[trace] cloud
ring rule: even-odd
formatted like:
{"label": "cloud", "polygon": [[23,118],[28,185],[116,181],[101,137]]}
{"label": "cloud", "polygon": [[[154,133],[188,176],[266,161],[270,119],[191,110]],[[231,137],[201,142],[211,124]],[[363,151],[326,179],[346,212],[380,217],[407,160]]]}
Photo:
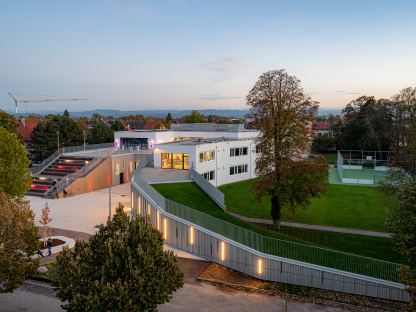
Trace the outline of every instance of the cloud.
{"label": "cloud", "polygon": [[240,99],[241,97],[236,96],[232,96],[214,95],[203,95],[197,98],[198,100],[209,101],[218,101],[234,99]]}
{"label": "cloud", "polygon": [[365,93],[357,92],[353,92],[341,90],[337,90],[335,91],[324,92],[322,91],[313,91],[307,92],[305,91],[306,94],[311,95],[341,95],[339,94],[348,95],[361,95]]}
{"label": "cloud", "polygon": [[228,58],[224,58],[211,61],[200,64],[200,65],[208,74],[208,75],[212,80],[212,82],[219,82],[231,79],[236,71],[242,68],[242,64],[238,59],[229,57]]}

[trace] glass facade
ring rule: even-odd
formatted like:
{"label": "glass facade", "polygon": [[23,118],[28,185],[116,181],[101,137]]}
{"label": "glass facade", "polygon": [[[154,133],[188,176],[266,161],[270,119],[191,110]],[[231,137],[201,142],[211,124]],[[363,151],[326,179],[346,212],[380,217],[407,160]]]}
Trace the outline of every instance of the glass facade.
{"label": "glass facade", "polygon": [[166,169],[189,169],[189,154],[171,153],[161,153],[161,168]]}

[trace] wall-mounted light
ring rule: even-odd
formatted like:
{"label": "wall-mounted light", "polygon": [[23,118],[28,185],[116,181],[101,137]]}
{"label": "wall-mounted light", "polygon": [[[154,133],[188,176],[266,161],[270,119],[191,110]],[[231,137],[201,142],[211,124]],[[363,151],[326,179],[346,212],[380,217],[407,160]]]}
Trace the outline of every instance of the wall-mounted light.
{"label": "wall-mounted light", "polygon": [[263,263],[262,259],[258,259],[257,264],[257,272],[260,276],[263,272]]}
{"label": "wall-mounted light", "polygon": [[131,192],[131,209],[133,212],[134,206],[134,192]]}
{"label": "wall-mounted light", "polygon": [[193,245],[194,243],[194,228],[192,227],[190,227],[190,244]]}
{"label": "wall-mounted light", "polygon": [[223,242],[222,241],[220,245],[221,251],[221,260],[224,261],[225,259],[225,243]]}
{"label": "wall-mounted light", "polygon": [[164,218],[163,223],[163,236],[166,241],[167,238],[167,218]]}
{"label": "wall-mounted light", "polygon": [[141,195],[138,195],[137,200],[137,205],[138,215],[141,215]]}

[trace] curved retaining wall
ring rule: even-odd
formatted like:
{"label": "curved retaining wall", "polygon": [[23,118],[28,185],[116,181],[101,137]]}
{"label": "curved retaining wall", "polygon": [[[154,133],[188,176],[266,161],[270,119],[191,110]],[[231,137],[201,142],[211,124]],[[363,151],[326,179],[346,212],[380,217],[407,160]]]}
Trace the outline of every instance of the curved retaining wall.
{"label": "curved retaining wall", "polygon": [[132,210],[132,215],[149,216],[153,224],[162,234],[167,244],[171,246],[260,279],[342,292],[399,301],[409,301],[409,296],[405,289],[405,285],[375,278],[316,265],[286,258],[265,254],[220,235],[165,211],[166,199],[145,182],[136,176],[131,182]]}

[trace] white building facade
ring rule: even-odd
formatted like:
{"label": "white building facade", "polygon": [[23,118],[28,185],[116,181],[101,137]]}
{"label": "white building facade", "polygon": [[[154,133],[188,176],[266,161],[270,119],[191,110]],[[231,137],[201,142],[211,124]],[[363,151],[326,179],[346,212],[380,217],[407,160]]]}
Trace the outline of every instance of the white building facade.
{"label": "white building facade", "polygon": [[258,135],[257,131],[243,129],[243,125],[192,124],[176,124],[169,130],[115,132],[115,143],[119,146],[134,146],[153,150],[155,168],[185,170],[192,168],[199,173],[212,184],[216,186],[255,178],[256,145],[255,140]]}

